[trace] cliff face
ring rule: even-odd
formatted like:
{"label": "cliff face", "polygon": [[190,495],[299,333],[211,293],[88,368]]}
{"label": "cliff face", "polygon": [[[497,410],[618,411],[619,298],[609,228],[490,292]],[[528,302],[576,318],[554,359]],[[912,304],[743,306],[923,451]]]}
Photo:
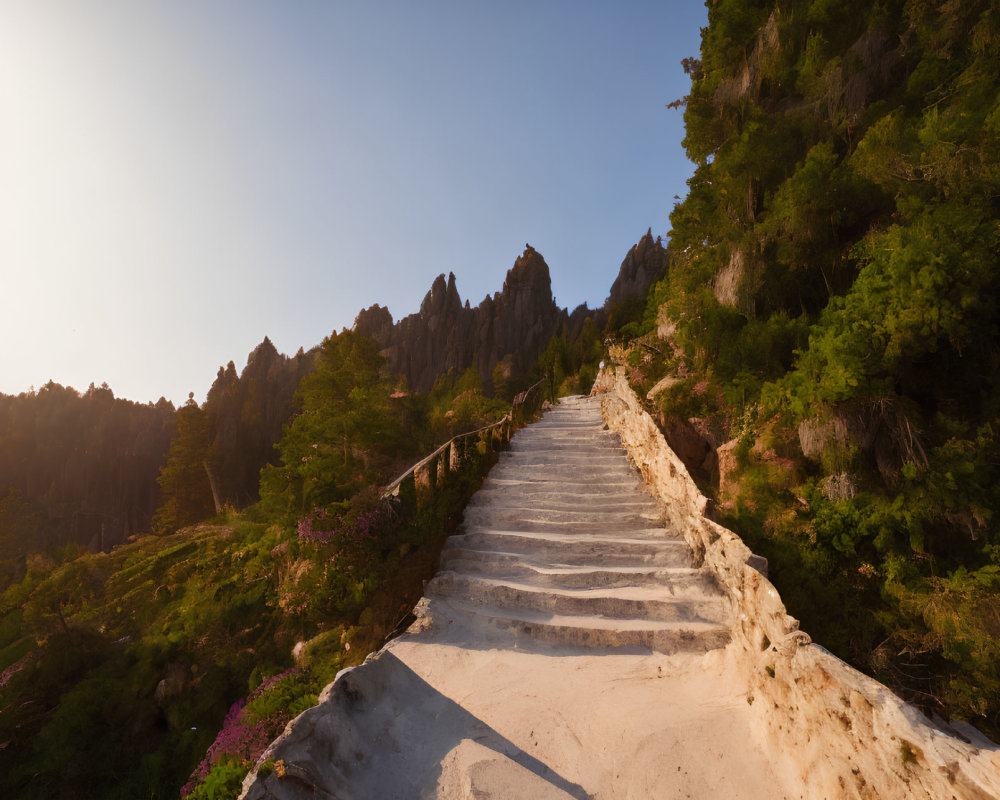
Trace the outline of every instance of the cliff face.
{"label": "cliff face", "polygon": [[625,303],[645,297],[651,285],[663,277],[668,268],[668,252],[663,246],[659,236],[654,241],[650,228],[635,246],[631,248],[622,263],[618,275],[611,288],[609,297],[605,304],[605,310],[610,310]]}
{"label": "cliff face", "polygon": [[294,409],[294,395],[302,377],[314,368],[314,354],[300,352],[293,358],[280,354],[267,336],[249,355],[246,367],[238,376],[232,360],[226,368],[220,368],[216,379],[208,393],[204,409],[208,415],[212,441],[209,459],[216,503],[244,507],[258,498],[260,469],[266,464],[274,463],[277,456],[273,445],[281,438],[282,426],[291,419]]}
{"label": "cliff face", "polygon": [[354,327],[357,332],[374,337],[381,344],[390,369],[406,378],[410,390],[422,392],[430,391],[437,377],[452,370],[458,373],[475,366],[487,390],[492,387],[492,373],[497,364],[503,364],[509,378],[520,378],[526,375],[540,352],[567,319],[567,313],[555,306],[548,267],[542,256],[527,244],[525,250],[508,272],[501,291],[487,297],[475,308],[461,301],[453,274],[438,276],[421,304],[420,310],[394,323],[388,309],[375,305],[362,311],[356,318]]}

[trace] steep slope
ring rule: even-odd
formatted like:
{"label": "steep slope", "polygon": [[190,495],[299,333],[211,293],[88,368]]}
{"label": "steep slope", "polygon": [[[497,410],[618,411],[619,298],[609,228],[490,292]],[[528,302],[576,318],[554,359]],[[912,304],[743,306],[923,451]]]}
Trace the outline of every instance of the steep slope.
{"label": "steep slope", "polygon": [[700,58],[684,60],[693,82],[685,113],[687,152],[696,165],[688,196],[671,214],[671,271],[650,295],[641,332],[648,336],[627,358],[642,394],[648,394],[664,425],[691,440],[689,463],[712,488],[719,516],[769,558],[789,606],[832,650],[937,713],[955,715],[1000,733],[1000,630],[991,611],[1000,601],[1000,347],[998,197],[1000,193],[1000,20],[989,2],[794,3],[712,0]]}

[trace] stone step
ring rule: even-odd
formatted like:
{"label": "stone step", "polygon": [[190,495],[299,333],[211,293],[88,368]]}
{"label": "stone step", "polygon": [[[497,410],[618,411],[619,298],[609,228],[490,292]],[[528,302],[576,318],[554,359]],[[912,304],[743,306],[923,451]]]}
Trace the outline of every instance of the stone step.
{"label": "stone step", "polygon": [[557,458],[550,454],[544,457],[537,457],[530,453],[516,454],[505,451],[502,452],[494,469],[512,469],[525,470],[529,474],[542,470],[559,469],[565,471],[570,468],[584,466],[595,472],[624,472],[635,476],[637,472],[627,458],[617,454],[610,456],[600,456],[588,455],[577,458],[570,455]]}
{"label": "stone step", "polygon": [[588,410],[580,409],[564,411],[551,411],[544,415],[541,420],[533,424],[531,429],[540,428],[566,426],[580,426],[593,425],[601,427],[605,424],[599,409]]}
{"label": "stone step", "polygon": [[524,500],[520,503],[479,503],[467,506],[463,514],[465,521],[479,521],[488,518],[496,522],[520,520],[551,524],[561,526],[580,524],[600,526],[604,529],[637,523],[647,528],[661,520],[661,509],[654,503],[644,504],[630,503],[613,510],[601,511],[591,504],[584,506],[555,508],[550,501],[533,503],[529,500]]}
{"label": "stone step", "polygon": [[611,453],[621,457],[621,441],[616,437],[598,437],[595,433],[587,436],[574,437],[558,436],[533,436],[529,438],[513,438],[510,443],[510,450],[506,451],[512,453],[528,452],[535,453],[548,453],[582,455],[589,453],[600,455]]}
{"label": "stone step", "polygon": [[527,493],[538,492],[551,492],[559,487],[565,487],[568,494],[578,495],[597,495],[603,493],[631,493],[646,496],[636,476],[631,474],[625,479],[614,481],[606,481],[598,482],[566,479],[566,480],[549,479],[539,476],[533,480],[522,477],[500,477],[498,472],[494,470],[483,485],[490,488],[515,487]]}
{"label": "stone step", "polygon": [[628,566],[650,565],[655,566],[690,566],[693,559],[689,548],[682,539],[646,538],[618,538],[594,535],[588,536],[555,535],[540,533],[487,530],[475,530],[451,537],[446,542],[445,549],[460,549],[510,554],[548,560],[552,565],[577,566],[585,565]]}
{"label": "stone step", "polygon": [[587,513],[591,514],[616,513],[650,514],[658,517],[660,506],[651,496],[636,493],[615,495],[607,494],[597,496],[584,492],[569,493],[565,492],[553,492],[549,486],[549,491],[529,494],[521,490],[510,491],[494,488],[480,489],[467,506],[475,508],[493,508],[504,511],[523,509],[536,513],[542,511]]}
{"label": "stone step", "polygon": [[616,432],[612,431],[599,419],[592,418],[576,420],[570,418],[552,419],[544,420],[520,431],[520,435],[527,437],[541,436],[576,435],[583,433],[590,433],[599,434],[610,437],[617,436]]}
{"label": "stone step", "polygon": [[524,466],[541,466],[545,465],[560,466],[567,466],[585,463],[589,463],[596,467],[606,468],[610,466],[628,466],[627,460],[623,458],[621,453],[611,448],[545,448],[532,445],[521,451],[508,450],[503,453],[510,458],[501,458],[498,463],[505,463],[518,456],[517,463]]}
{"label": "stone step", "polygon": [[524,429],[513,437],[511,441],[531,441],[545,443],[574,443],[586,446],[595,445],[613,444],[620,446],[620,435],[616,432],[601,429],[595,426],[588,425],[583,427],[555,429],[540,427],[533,427],[529,429]]}
{"label": "stone step", "polygon": [[558,448],[538,447],[533,444],[523,449],[502,451],[504,456],[499,459],[501,464],[516,459],[519,465],[529,466],[549,464],[558,465],[574,464],[584,462],[590,462],[597,466],[618,465],[627,463],[619,448],[578,447]]}
{"label": "stone step", "polygon": [[511,449],[502,451],[514,457],[519,454],[536,455],[557,458],[569,456],[578,457],[603,458],[611,456],[621,458],[621,444],[617,441],[595,442],[556,440],[546,440],[532,439],[511,442]]}
{"label": "stone step", "polygon": [[517,610],[485,606],[452,598],[430,597],[426,607],[442,637],[447,639],[449,626],[455,626],[455,639],[460,642],[464,639],[462,628],[473,627],[478,630],[490,628],[498,635],[496,643],[522,649],[529,648],[536,642],[600,649],[625,648],[640,648],[668,654],[683,652],[701,653],[727,645],[731,637],[728,627],[713,623],[636,620],[610,620],[595,616],[575,615],[558,615],[521,609]]}
{"label": "stone step", "polygon": [[624,463],[617,466],[608,466],[604,467],[583,463],[577,466],[569,465],[535,465],[527,464],[516,466],[499,463],[491,471],[491,476],[503,479],[517,479],[531,481],[554,481],[560,483],[601,483],[608,482],[621,483],[630,482],[634,485],[639,479],[637,472],[629,465]]}
{"label": "stone step", "polygon": [[674,596],[688,596],[695,592],[716,591],[712,576],[702,570],[686,566],[666,567],[645,564],[608,566],[587,564],[572,566],[553,564],[548,560],[533,559],[526,555],[452,548],[442,552],[441,569],[467,574],[524,582],[541,587],[559,587],[575,589],[605,587],[656,586]]}
{"label": "stone step", "polygon": [[458,597],[465,601],[500,608],[537,611],[560,615],[583,615],[618,620],[692,621],[706,623],[721,623],[726,619],[727,606],[721,596],[710,596],[701,591],[690,597],[671,596],[661,587],[612,587],[578,588],[540,587],[526,583],[490,577],[445,571],[438,574],[426,587],[426,594]]}
{"label": "stone step", "polygon": [[533,518],[525,512],[506,514],[491,514],[477,515],[475,508],[467,511],[460,528],[463,533],[492,532],[527,534],[547,534],[557,537],[612,537],[656,541],[667,536],[665,529],[659,526],[659,520],[651,517],[620,518],[613,521],[586,519],[553,519]]}
{"label": "stone step", "polygon": [[553,485],[552,481],[531,481],[507,479],[498,479],[491,476],[486,479],[474,498],[479,496],[488,497],[516,496],[523,497],[550,497],[555,500],[574,501],[582,499],[589,499],[599,503],[637,500],[656,503],[657,501],[635,481],[622,482],[617,484],[608,484],[580,482],[569,485]]}
{"label": "stone step", "polygon": [[571,498],[573,503],[582,498],[592,498],[595,502],[608,503],[628,501],[658,504],[657,500],[644,489],[637,476],[631,474],[616,481],[595,481],[569,477],[560,481],[541,475],[516,478],[498,474],[487,477],[480,489],[473,497],[481,497],[485,499],[534,496],[547,494],[556,501],[569,502],[564,498]]}
{"label": "stone step", "polygon": [[581,500],[577,507],[556,508],[550,499],[534,501],[530,498],[524,498],[517,505],[512,498],[508,504],[478,504],[465,507],[463,518],[469,523],[490,521],[501,523],[503,527],[521,520],[534,523],[548,523],[560,529],[575,525],[582,525],[586,527],[596,527],[601,530],[614,530],[639,527],[658,527],[665,518],[665,513],[655,504],[620,504],[617,509],[604,512],[591,500]]}
{"label": "stone step", "polygon": [[550,482],[542,482],[526,484],[487,482],[473,498],[473,502],[480,503],[480,498],[495,498],[500,501],[510,498],[517,498],[526,503],[545,502],[550,501],[560,504],[572,504],[577,507],[583,504],[600,505],[605,502],[616,504],[627,502],[651,503],[659,507],[656,500],[641,490],[624,486],[598,493],[587,486],[581,485],[561,490]]}
{"label": "stone step", "polygon": [[602,468],[607,468],[611,466],[630,466],[626,457],[621,453],[610,448],[587,451],[578,451],[574,449],[558,450],[541,453],[532,448],[519,451],[505,450],[500,453],[498,459],[498,465],[505,466],[514,462],[520,467],[537,467],[551,464],[561,466],[589,461]]}
{"label": "stone step", "polygon": [[461,535],[479,535],[491,537],[520,537],[535,545],[546,549],[571,547],[577,544],[598,543],[627,546],[632,543],[656,547],[662,543],[675,543],[679,546],[687,546],[682,536],[675,534],[660,526],[651,526],[648,521],[641,525],[619,526],[612,527],[601,523],[583,523],[547,525],[521,519],[505,522],[467,520],[458,527]]}

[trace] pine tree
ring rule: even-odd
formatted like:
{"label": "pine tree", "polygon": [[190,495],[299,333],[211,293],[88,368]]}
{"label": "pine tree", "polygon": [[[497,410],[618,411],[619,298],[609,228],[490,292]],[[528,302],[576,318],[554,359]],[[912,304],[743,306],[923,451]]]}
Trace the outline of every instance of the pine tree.
{"label": "pine tree", "polygon": [[160,489],[160,502],[152,522],[154,534],[162,535],[204,519],[213,513],[214,505],[206,464],[210,442],[207,415],[195,402],[192,393],[188,401],[177,413],[177,425],[167,456],[166,462],[161,469],[158,481]]}

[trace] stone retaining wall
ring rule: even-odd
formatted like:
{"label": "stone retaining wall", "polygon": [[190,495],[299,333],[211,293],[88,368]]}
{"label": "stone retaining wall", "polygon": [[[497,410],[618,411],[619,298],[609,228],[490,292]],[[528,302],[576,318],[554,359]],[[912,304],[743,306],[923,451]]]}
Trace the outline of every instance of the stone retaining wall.
{"label": "stone retaining wall", "polygon": [[750,680],[747,701],[758,716],[766,745],[793,758],[801,780],[815,798],[982,800],[1000,797],[1000,748],[967,724],[933,724],[922,712],[814,643],[787,612],[776,589],[755,566],[759,561],[736,534],[704,517],[707,502],[630,387],[623,369],[602,369],[592,393],[603,394],[603,414],[610,428],[618,432],[626,449],[652,490],[666,505],[671,523],[680,528],[696,556],[711,568],[731,602],[734,626],[730,652]]}

